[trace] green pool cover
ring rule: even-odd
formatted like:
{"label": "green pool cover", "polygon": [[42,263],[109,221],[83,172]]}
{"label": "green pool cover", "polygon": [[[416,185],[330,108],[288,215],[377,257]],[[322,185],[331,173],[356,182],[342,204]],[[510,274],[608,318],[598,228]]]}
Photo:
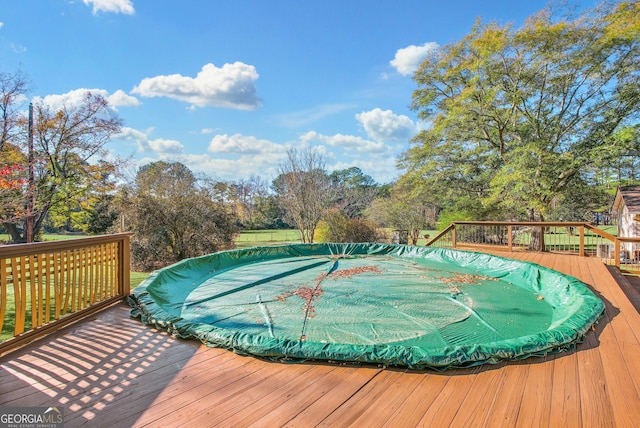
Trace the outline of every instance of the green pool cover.
{"label": "green pool cover", "polygon": [[462,367],[535,356],[571,349],[603,314],[604,304],[579,280],[537,265],[479,253],[436,248],[380,244],[301,244],[226,251],[184,261],[153,273],[130,296],[132,315],[183,338],[195,338],[210,346],[226,348],[238,353],[283,360],[320,360],[374,363],[418,369]]}

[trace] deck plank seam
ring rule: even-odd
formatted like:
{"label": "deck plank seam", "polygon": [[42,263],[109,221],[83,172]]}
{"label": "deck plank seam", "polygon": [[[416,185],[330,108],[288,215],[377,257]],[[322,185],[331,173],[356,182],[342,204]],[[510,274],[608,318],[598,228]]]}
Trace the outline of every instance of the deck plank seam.
{"label": "deck plank seam", "polygon": [[321,420],[317,422],[316,427],[321,426],[325,420],[329,418],[339,410],[354,397],[357,395],[381,374],[385,369],[379,369],[365,382],[356,389],[352,394],[345,398],[341,404],[337,406]]}

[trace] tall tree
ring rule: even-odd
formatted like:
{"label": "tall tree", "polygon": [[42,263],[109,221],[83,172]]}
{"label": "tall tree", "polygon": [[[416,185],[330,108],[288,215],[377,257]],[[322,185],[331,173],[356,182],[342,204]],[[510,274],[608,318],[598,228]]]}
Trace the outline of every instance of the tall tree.
{"label": "tall tree", "polygon": [[335,205],[339,209],[350,218],[355,218],[362,217],[366,209],[378,194],[378,185],[372,177],[363,173],[361,169],[357,167],[349,167],[351,168],[333,171],[329,176],[336,196]]}
{"label": "tall tree", "polygon": [[432,125],[413,138],[416,145],[405,153],[399,165],[407,170],[403,180],[445,197],[474,196],[486,205],[502,211],[505,217],[524,217],[541,221],[548,214],[557,198],[586,173],[596,154],[610,143],[610,137],[619,127],[637,120],[640,104],[640,2],[619,2],[583,12],[580,16],[558,15],[547,9],[530,18],[522,29],[477,22],[469,35],[459,42],[443,47],[425,60],[414,76],[419,88],[413,94],[413,105],[421,118]]}
{"label": "tall tree", "polygon": [[0,72],[0,150],[1,152],[5,143],[9,143],[18,144],[17,140],[24,131],[24,127],[20,126],[23,121],[19,111],[27,94],[28,84],[26,79],[20,71],[13,74]]}
{"label": "tall tree", "polygon": [[259,199],[268,196],[269,184],[258,176],[253,175],[248,179],[242,179],[230,185],[231,194],[235,200],[237,207],[237,212],[240,220],[243,225],[248,228],[256,228],[256,210]]}
{"label": "tall tree", "polygon": [[27,83],[25,77],[20,72],[12,74],[0,72],[0,219],[4,218],[7,214],[17,212],[22,213],[24,209],[24,200],[23,189],[26,182],[26,164],[27,158],[19,146],[25,130],[24,126],[24,117],[19,113],[27,94]]}
{"label": "tall tree", "polygon": [[324,163],[321,153],[316,149],[307,146],[300,151],[293,148],[287,150],[287,159],[280,167],[280,173],[273,183],[274,189],[286,213],[287,222],[294,224],[300,233],[301,241],[309,243],[314,242],[315,229],[325,213],[333,199],[329,178],[324,169]]}
{"label": "tall tree", "polygon": [[592,184],[611,188],[613,194],[617,186],[633,184],[640,182],[640,124],[633,126],[622,127],[612,135],[608,144],[593,154],[594,161],[591,165],[592,173],[590,180]]}
{"label": "tall tree", "polygon": [[[35,105],[35,121],[33,129],[34,155],[31,166],[34,172],[29,189],[33,198],[33,206],[30,213],[25,212],[25,200],[29,198],[23,186],[20,196],[14,203],[1,205],[0,220],[14,242],[22,242],[26,241],[25,224],[30,218],[33,223],[33,235],[37,236],[50,210],[56,206],[73,203],[99,184],[102,180],[105,173],[112,173],[116,165],[112,162],[96,162],[104,153],[104,146],[114,134],[119,132],[122,123],[108,107],[108,103],[103,97],[88,92],[79,106],[66,106],[54,111],[48,106],[41,103]],[[23,159],[28,162],[27,134],[26,130],[27,122],[25,116],[12,120],[22,127],[22,131],[9,132],[13,139],[11,146],[22,153]],[[22,102],[14,97],[14,102]],[[2,111],[11,111],[9,107]]]}
{"label": "tall tree", "polygon": [[403,231],[407,231],[409,240],[412,245],[416,245],[420,236],[420,232],[429,225],[428,220],[429,213],[432,208],[416,197],[412,197],[410,193],[404,192],[400,187],[396,186],[389,197],[380,197],[375,199],[367,210],[367,216],[375,223]]}
{"label": "tall tree", "polygon": [[[87,191],[74,197],[67,198],[67,203],[54,205],[49,211],[44,228],[61,229],[67,231],[81,231],[93,234],[105,233],[114,223],[119,215],[112,203],[116,187],[116,172],[113,165],[101,159],[95,164],[99,174],[95,176],[91,186]],[[63,186],[60,191],[65,192],[70,190]],[[71,191],[76,191],[72,187]]]}
{"label": "tall tree", "polygon": [[189,257],[193,257],[221,250],[232,248],[237,231],[236,219],[222,202],[216,201],[211,187],[200,183],[193,173],[184,165],[178,162],[170,163],[159,161],[144,165],[137,173],[134,183],[124,188],[120,196],[120,200],[126,223],[135,233],[132,243],[133,264],[142,269],[155,269]]}

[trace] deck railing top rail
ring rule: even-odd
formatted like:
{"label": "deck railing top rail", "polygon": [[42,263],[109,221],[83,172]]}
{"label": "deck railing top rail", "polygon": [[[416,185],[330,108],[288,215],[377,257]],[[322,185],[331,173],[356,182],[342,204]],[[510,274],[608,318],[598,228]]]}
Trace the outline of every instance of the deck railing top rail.
{"label": "deck railing top rail", "polygon": [[4,245],[0,245],[0,258],[4,258],[33,255],[60,250],[64,250],[84,247],[128,239],[134,234],[131,232],[125,232],[108,235],[77,238],[65,240],[16,244]]}
{"label": "deck railing top rail", "polygon": [[610,264],[631,272],[640,272],[640,238],[618,237],[587,222],[547,222],[515,221],[511,222],[501,221],[455,221],[425,245],[432,246],[473,249],[496,249],[510,251],[548,251],[598,257],[606,264]]}
{"label": "deck railing top rail", "polygon": [[514,225],[537,226],[551,226],[564,226],[575,227],[579,226],[590,225],[590,223],[586,222],[551,222],[543,221],[545,222],[527,221],[455,221],[451,223],[460,225],[464,224],[473,225]]}

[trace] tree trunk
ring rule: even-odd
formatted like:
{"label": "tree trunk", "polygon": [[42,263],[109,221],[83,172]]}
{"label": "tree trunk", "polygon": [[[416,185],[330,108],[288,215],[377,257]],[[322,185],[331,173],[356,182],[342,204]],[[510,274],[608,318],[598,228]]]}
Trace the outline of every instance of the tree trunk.
{"label": "tree trunk", "polygon": [[5,228],[8,234],[11,238],[12,243],[22,243],[26,242],[26,238],[22,235],[18,229],[16,224],[12,223],[2,223]]}
{"label": "tree trunk", "polygon": [[[545,251],[544,232],[544,227],[540,226],[532,226],[531,237],[529,245],[528,250],[533,251],[538,251],[540,252]],[[529,209],[529,215],[530,221],[535,222],[543,222],[544,220],[542,214],[536,214],[534,209]]]}
{"label": "tree trunk", "polygon": [[417,245],[417,240],[418,242],[420,231],[422,230],[418,229],[411,229],[409,236],[410,234],[411,245]]}

